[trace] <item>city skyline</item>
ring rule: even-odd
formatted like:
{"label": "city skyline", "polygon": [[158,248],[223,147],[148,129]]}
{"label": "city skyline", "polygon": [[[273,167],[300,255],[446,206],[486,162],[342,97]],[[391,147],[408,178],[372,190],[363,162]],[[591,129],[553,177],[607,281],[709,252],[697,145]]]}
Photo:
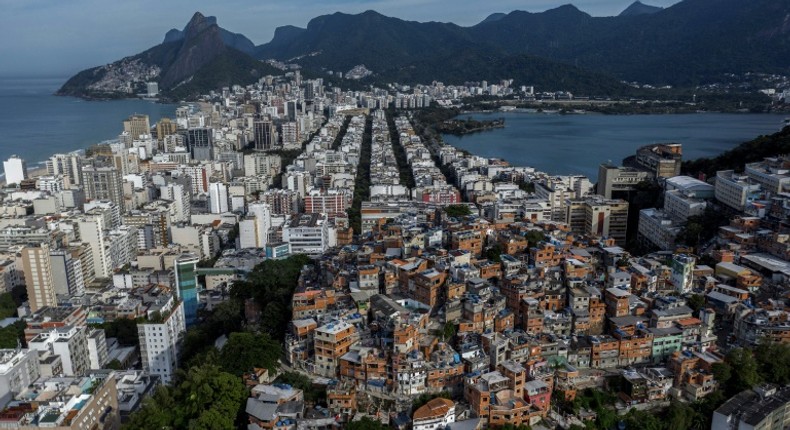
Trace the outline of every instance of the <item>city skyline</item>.
{"label": "city skyline", "polygon": [[[243,34],[258,45],[270,42],[276,27],[284,25],[306,26],[309,21],[317,16],[339,12],[354,14],[369,10],[406,20],[451,22],[463,26],[474,25],[493,13],[520,10],[539,12],[570,3],[593,16],[615,16],[630,4],[632,0],[532,0],[526,1],[504,0],[482,3],[465,0],[453,3],[455,7],[447,7],[447,2],[436,0],[335,0],[319,3],[307,0],[285,1],[279,0],[262,4],[246,0],[234,0],[220,4],[204,1],[155,2],[148,0],[131,4],[118,2],[109,4],[95,0],[81,0],[65,3],[42,1],[23,2],[15,0],[0,0],[0,6],[6,11],[0,19],[0,26],[6,34],[6,39],[16,42],[0,47],[0,56],[7,60],[0,67],[0,77],[39,76],[64,77],[87,68],[108,63],[122,57],[136,54],[161,42],[165,33],[172,28],[182,28],[196,11],[217,17],[220,27]],[[651,0],[644,3],[665,7],[673,5],[678,0]],[[95,14],[85,11],[102,11]]]}

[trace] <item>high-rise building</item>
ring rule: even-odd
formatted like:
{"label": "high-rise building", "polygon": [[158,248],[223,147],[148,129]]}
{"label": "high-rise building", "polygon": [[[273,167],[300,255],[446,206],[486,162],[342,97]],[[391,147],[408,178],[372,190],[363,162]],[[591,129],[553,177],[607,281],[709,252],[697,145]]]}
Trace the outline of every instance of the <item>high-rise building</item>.
{"label": "high-rise building", "polygon": [[220,182],[212,182],[209,186],[209,208],[211,213],[218,214],[229,212],[228,201],[229,203],[228,190],[226,185]]}
{"label": "high-rise building", "polygon": [[179,357],[179,345],[184,332],[186,332],[183,302],[172,297],[158,307],[159,319],[138,323],[138,335],[140,346],[140,353],[143,369],[154,375],[158,375],[163,383],[168,384],[172,382],[178,367]]}
{"label": "high-rise building", "polygon": [[240,231],[239,236],[241,248],[265,248],[268,242],[268,236],[271,225],[271,208],[267,203],[261,202],[251,203],[248,207],[248,213],[249,217],[243,220],[240,224]]}
{"label": "high-rise building", "polygon": [[680,294],[685,294],[691,291],[693,284],[693,273],[695,266],[695,259],[689,255],[681,254],[677,254],[672,257],[670,264],[672,270],[671,281],[674,286],[676,291]]}
{"label": "high-rise building", "polygon": [[94,276],[100,278],[106,278],[110,276],[111,272],[111,262],[108,254],[108,250],[104,218],[98,214],[94,216],[86,216],[77,220],[80,241],[90,246],[94,269]]}
{"label": "high-rise building", "polygon": [[299,145],[301,142],[300,130],[299,129],[298,122],[294,121],[287,122],[281,124],[282,132],[282,140],[283,146],[290,146]]}
{"label": "high-rise building", "polygon": [[270,205],[272,215],[289,215],[297,213],[299,210],[299,200],[296,191],[277,189],[272,189],[261,193],[259,197],[261,201],[262,201]]}
{"label": "high-rise building", "polygon": [[604,237],[614,239],[617,244],[625,247],[626,239],[628,212],[628,202],[621,200],[602,199],[599,195],[594,197],[590,197],[585,200],[585,234],[600,237]]}
{"label": "high-rise building", "polygon": [[212,129],[207,127],[196,127],[187,130],[187,148],[194,160],[212,160],[212,148],[213,144]]}
{"label": "high-rise building", "polygon": [[82,184],[82,157],[77,153],[71,153],[67,154],[56,154],[50,157],[50,159],[46,161],[47,173],[52,176],[63,175],[69,182],[66,186]]}
{"label": "high-rise building", "polygon": [[44,243],[39,246],[28,246],[23,248],[21,254],[23,265],[23,269],[31,311],[35,312],[39,309],[46,306],[57,306],[57,300],[52,275],[52,269],[50,259],[50,251],[49,246]]}
{"label": "high-rise building", "polygon": [[81,295],[85,289],[85,283],[83,273],[82,262],[80,258],[81,251],[80,247],[71,247],[68,249],[59,249],[50,251],[51,268],[54,288],[56,295],[68,296]]}
{"label": "high-rise building", "polygon": [[114,203],[122,210],[125,206],[122,175],[120,171],[114,167],[103,167],[85,166],[82,171],[82,180],[85,190],[85,194],[86,200],[108,200]]}
{"label": "high-rise building", "polygon": [[197,317],[198,301],[197,278],[196,271],[199,258],[193,254],[183,254],[174,261],[174,268],[178,297],[183,303],[183,309],[186,326],[190,326],[195,323]]}
{"label": "high-rise building", "polygon": [[69,325],[55,328],[39,334],[28,343],[29,348],[39,351],[49,352],[55,355],[59,355],[62,362],[63,373],[70,376],[77,375],[82,375],[90,369],[90,361],[88,347],[87,332],[88,328]]}
{"label": "high-rise building", "polygon": [[253,124],[253,134],[256,150],[269,150],[274,148],[276,141],[274,126],[271,120],[266,119],[264,120],[256,120]]}
{"label": "high-rise building", "polygon": [[596,193],[610,199],[613,198],[624,197],[627,192],[635,190],[637,185],[641,182],[651,180],[652,177],[650,172],[629,167],[622,167],[616,166],[610,163],[602,163],[599,167],[598,180]]}
{"label": "high-rise building", "polygon": [[298,105],[296,100],[290,100],[285,103],[285,114],[288,121],[294,121],[296,120]]}
{"label": "high-rise building", "polygon": [[159,91],[158,83],[156,82],[148,82],[146,83],[147,93],[148,97],[154,97],[158,95]]}
{"label": "high-rise building", "polygon": [[156,133],[156,137],[159,141],[163,141],[165,137],[173,135],[177,133],[178,128],[177,123],[168,118],[164,117],[157,122],[155,127]]}
{"label": "high-rise building", "polygon": [[150,135],[151,129],[148,115],[140,114],[135,114],[123,121],[124,131],[129,133],[129,134],[133,140],[139,139],[141,135]]}
{"label": "high-rise building", "polygon": [[40,376],[40,370],[38,364],[38,355],[36,351],[31,349],[2,349],[0,352],[0,402],[5,404],[11,397],[21,393],[27,389],[29,385],[36,381]]}
{"label": "high-rise building", "polygon": [[13,154],[8,160],[3,163],[4,167],[5,179],[6,184],[19,184],[25,179],[27,179],[27,168],[25,160]]}

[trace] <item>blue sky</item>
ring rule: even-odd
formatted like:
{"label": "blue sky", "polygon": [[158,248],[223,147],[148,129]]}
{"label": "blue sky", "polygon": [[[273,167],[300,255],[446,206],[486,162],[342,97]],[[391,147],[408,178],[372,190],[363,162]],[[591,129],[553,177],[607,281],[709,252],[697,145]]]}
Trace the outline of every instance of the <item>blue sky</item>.
{"label": "blue sky", "polygon": [[[616,15],[634,0],[331,0],[141,0],[131,1],[109,0],[0,0],[0,60],[0,76],[67,76],[86,68],[110,62],[142,51],[161,42],[165,32],[171,28],[182,28],[196,10],[217,17],[219,25],[226,29],[244,34],[256,44],[268,42],[277,26],[289,24],[303,27],[315,16],[336,12],[356,13],[371,9],[387,15],[409,20],[453,22],[460,25],[473,25],[492,13],[519,10],[538,12],[571,2],[594,17]],[[643,0],[643,3],[664,6],[674,4],[678,0]]]}

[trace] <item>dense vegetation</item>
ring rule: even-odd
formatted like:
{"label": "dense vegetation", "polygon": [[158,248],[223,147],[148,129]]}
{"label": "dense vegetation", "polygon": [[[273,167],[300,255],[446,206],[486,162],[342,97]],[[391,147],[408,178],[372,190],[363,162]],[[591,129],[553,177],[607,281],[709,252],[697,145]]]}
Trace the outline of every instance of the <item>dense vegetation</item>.
{"label": "dense vegetation", "polygon": [[322,386],[317,386],[306,376],[300,373],[294,372],[284,372],[277,377],[275,383],[287,384],[297,388],[303,391],[305,401],[314,404],[326,402],[326,388]]}
{"label": "dense vegetation", "polygon": [[462,135],[495,128],[501,128],[505,126],[505,122],[504,118],[499,118],[491,120],[476,120],[470,117],[463,119],[448,120],[436,125],[438,132],[457,135]]}
{"label": "dense vegetation", "polygon": [[346,116],[340,129],[333,142],[332,141],[331,149],[337,151],[340,147],[342,143],[343,138],[347,132],[349,126],[352,118],[351,116]]}
{"label": "dense vegetation", "polygon": [[444,211],[448,217],[454,218],[458,218],[470,215],[472,214],[472,212],[468,205],[462,204],[458,204],[454,205],[449,205],[444,208]]}
{"label": "dense vegetation", "polygon": [[129,430],[140,430],[174,428],[215,430],[236,428],[237,418],[248,394],[240,378],[222,370],[220,366],[212,364],[204,364],[199,366],[195,366],[182,373],[178,384],[173,387],[160,386],[152,396],[145,399],[140,410],[131,415],[131,419],[123,428]]}
{"label": "dense vegetation", "polygon": [[762,136],[742,144],[713,158],[702,158],[694,160],[684,161],[682,171],[691,176],[696,177],[702,174],[709,178],[715,176],[717,170],[731,170],[742,171],[745,163],[760,161],[766,157],[790,153],[790,127],[786,127],[773,135]]}
{"label": "dense vegetation", "polygon": [[299,254],[283,260],[267,260],[256,266],[244,281],[239,281],[233,284],[230,291],[231,297],[241,302],[248,299],[254,300],[265,317],[260,320],[260,330],[279,341],[283,341],[287,326],[291,318],[291,305],[292,299],[302,267],[311,261],[307,256]]}
{"label": "dense vegetation", "polygon": [[689,217],[686,224],[681,230],[676,239],[676,243],[686,245],[695,249],[713,239],[717,234],[720,226],[727,225],[730,218],[726,212],[714,209],[708,205],[703,215],[693,216]]}
{"label": "dense vegetation", "polygon": [[412,169],[407,160],[405,150],[400,144],[400,137],[394,121],[395,112],[392,108],[385,111],[387,123],[390,133],[390,139],[393,151],[398,165],[399,173],[399,179],[401,184],[411,189],[415,187],[415,182]]}
{"label": "dense vegetation", "polygon": [[104,329],[107,338],[116,338],[118,342],[121,346],[138,346],[139,342],[137,324],[136,320],[124,318],[118,318],[110,322],[106,322],[97,327]]}
{"label": "dense vegetation", "polygon": [[[26,289],[24,285],[13,287],[12,291],[0,294],[0,319],[17,317],[17,309],[26,299]],[[24,329],[27,327],[25,321],[21,319],[0,329],[0,348],[15,348],[20,344],[24,345]]]}
{"label": "dense vegetation", "polygon": [[282,72],[265,63],[255,60],[251,57],[241,52],[228,48],[207,64],[196,71],[188,82],[163,92],[167,99],[176,101],[194,99],[200,95],[209,93],[223,87],[230,87],[234,85],[240,85],[245,86],[253,83],[264,76],[281,74]]}
{"label": "dense vegetation", "polygon": [[372,117],[367,116],[365,125],[360,153],[360,160],[357,169],[355,181],[355,186],[353,194],[352,207],[347,210],[349,217],[350,224],[356,233],[362,232],[361,225],[361,208],[362,202],[370,199],[370,169],[372,133]]}
{"label": "dense vegetation", "polygon": [[[235,283],[231,289],[231,299],[216,306],[211,313],[201,315],[199,323],[187,331],[182,351],[181,366],[174,384],[168,387],[159,387],[152,397],[145,400],[141,409],[133,414],[125,429],[178,428],[201,429],[234,429],[244,422],[243,409],[248,393],[243,384],[241,376],[255,368],[265,368],[273,373],[278,370],[285,330],[290,317],[290,302],[302,267],[311,261],[301,254],[283,260],[268,260],[255,267],[247,280]],[[256,301],[265,316],[257,327],[244,323],[243,302],[248,299]],[[285,374],[279,380],[304,389],[306,396],[318,397],[298,375]],[[214,347],[214,340],[223,335],[229,336],[220,351]]]}

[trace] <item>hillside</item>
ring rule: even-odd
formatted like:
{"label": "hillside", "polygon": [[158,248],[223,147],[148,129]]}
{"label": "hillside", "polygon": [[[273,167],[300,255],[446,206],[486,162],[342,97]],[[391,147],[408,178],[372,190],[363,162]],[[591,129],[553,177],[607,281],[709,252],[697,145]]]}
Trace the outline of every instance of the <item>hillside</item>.
{"label": "hillside", "polygon": [[223,85],[252,82],[249,78],[275,72],[271,67],[254,59],[242,51],[252,52],[254,45],[244,36],[227,31],[218,26],[215,18],[202,16],[198,11],[181,31],[175,29],[168,31],[162,43],[137,55],[124,58],[114,63],[85,70],[72,77],[58,90],[57,94],[93,98],[104,98],[129,96],[145,91],[145,82],[158,82],[163,97],[182,98],[188,94],[203,93]]}
{"label": "hillside", "polygon": [[726,170],[742,171],[746,162],[747,163],[760,161],[767,157],[790,153],[790,127],[784,127],[784,129],[774,134],[762,136],[744,143],[713,158],[702,158],[683,162],[682,169],[683,173],[696,177],[702,173],[709,178],[715,175],[717,171]]}

